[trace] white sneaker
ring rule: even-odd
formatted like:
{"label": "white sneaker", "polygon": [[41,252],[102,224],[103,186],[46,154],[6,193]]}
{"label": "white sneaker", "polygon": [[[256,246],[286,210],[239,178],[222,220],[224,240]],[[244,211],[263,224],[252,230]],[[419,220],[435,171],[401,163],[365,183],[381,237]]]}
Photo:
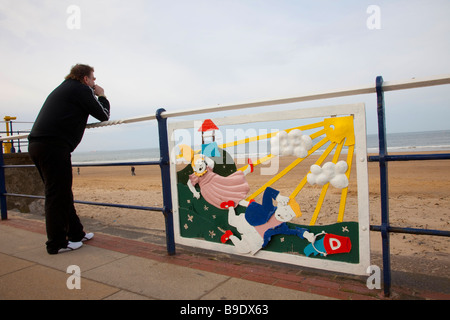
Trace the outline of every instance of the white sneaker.
{"label": "white sneaker", "polygon": [[62,248],[58,250],[58,253],[62,253],[76,250],[82,247],[83,243],[81,241],[79,242],[73,242],[69,241],[67,246],[66,248]]}
{"label": "white sneaker", "polygon": [[84,242],[90,240],[94,237],[94,233],[86,233],[82,240],[80,241]]}

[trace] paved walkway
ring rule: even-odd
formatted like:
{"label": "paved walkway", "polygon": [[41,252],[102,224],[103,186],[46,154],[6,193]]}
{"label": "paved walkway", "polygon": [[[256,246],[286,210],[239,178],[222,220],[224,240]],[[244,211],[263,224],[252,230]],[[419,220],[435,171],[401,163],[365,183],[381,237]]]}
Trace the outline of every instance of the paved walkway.
{"label": "paved walkway", "polygon": [[[18,218],[12,218],[0,222],[0,300],[18,299],[23,300],[29,299],[122,300],[264,300],[384,299],[381,290],[369,290],[366,286],[364,277],[356,277],[313,272],[290,266],[260,263],[223,255],[216,255],[196,252],[185,248],[177,248],[176,256],[168,256],[164,246],[97,233],[94,238],[77,251],[55,255],[47,255],[44,245],[46,239],[44,222]],[[450,295],[437,292],[419,292],[405,288],[393,288],[393,299],[450,299]],[[80,284],[82,288],[69,290],[67,284],[76,284],[74,273],[67,273],[68,266],[77,265],[81,272]]]}

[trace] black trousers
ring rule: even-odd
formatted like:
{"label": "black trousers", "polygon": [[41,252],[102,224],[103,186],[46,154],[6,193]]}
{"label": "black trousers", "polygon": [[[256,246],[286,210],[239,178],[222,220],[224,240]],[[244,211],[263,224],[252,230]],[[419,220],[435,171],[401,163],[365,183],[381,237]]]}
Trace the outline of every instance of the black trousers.
{"label": "black trousers", "polygon": [[83,227],[77,214],[74,206],[72,188],[72,175],[71,152],[70,147],[60,143],[41,141],[30,141],[28,149],[31,158],[35,164],[40,174],[45,186],[45,211],[47,238],[46,244],[48,253],[52,254],[56,254],[60,248],[66,248],[69,241],[76,242],[81,241],[85,234]]}

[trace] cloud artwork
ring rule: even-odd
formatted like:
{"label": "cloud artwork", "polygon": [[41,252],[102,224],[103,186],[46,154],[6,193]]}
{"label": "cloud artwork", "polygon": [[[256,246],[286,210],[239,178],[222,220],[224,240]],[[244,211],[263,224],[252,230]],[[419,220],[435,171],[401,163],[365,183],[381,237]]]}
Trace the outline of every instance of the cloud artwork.
{"label": "cloud artwork", "polygon": [[307,176],[307,180],[309,184],[323,186],[329,183],[334,187],[340,189],[346,188],[349,182],[347,177],[345,174],[348,169],[348,164],[344,161],[340,161],[336,163],[331,162],[327,162],[321,167],[315,164],[310,167],[311,172]]}
{"label": "cloud artwork", "polygon": [[294,129],[288,133],[285,131],[280,131],[276,136],[271,139],[271,152],[273,155],[286,156],[294,155],[298,158],[304,158],[308,155],[308,151],[312,148],[312,139],[308,135],[304,135],[302,131],[298,129]]}

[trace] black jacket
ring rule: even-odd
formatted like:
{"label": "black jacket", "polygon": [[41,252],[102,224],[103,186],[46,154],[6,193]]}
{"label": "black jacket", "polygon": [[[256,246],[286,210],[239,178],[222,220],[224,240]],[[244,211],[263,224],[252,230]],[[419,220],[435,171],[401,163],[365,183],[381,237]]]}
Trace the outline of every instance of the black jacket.
{"label": "black jacket", "polygon": [[91,115],[100,121],[105,121],[109,120],[110,112],[110,105],[106,97],[96,97],[92,88],[76,80],[68,79],[55,89],[47,98],[33,126],[28,138],[30,142],[35,141],[49,141],[59,143],[67,143],[70,147],[72,152],[78,146],[83,136],[89,115]]}

